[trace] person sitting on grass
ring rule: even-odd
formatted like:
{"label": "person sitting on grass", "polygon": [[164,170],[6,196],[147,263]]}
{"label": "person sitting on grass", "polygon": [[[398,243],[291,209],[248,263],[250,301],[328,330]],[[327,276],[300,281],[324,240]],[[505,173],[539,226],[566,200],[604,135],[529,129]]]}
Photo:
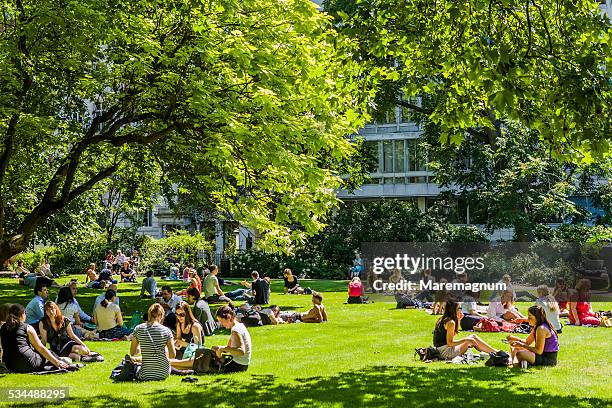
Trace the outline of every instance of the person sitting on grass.
{"label": "person sitting on grass", "polygon": [[177,322],[176,327],[176,333],[174,342],[176,350],[176,359],[182,359],[187,346],[192,343],[199,347],[204,345],[203,329],[200,323],[196,320],[188,303],[182,301],[177,308],[175,313]]}
{"label": "person sitting on grass", "polygon": [[[10,308],[13,304],[6,303],[1,305],[0,306],[0,330],[6,321],[10,312]],[[0,341],[0,361],[2,361],[2,355],[3,351],[2,350],[2,345]]]}
{"label": "person sitting on grass", "polygon": [[87,331],[83,329],[83,324],[80,318],[79,307],[74,298],[72,291],[69,287],[63,287],[59,290],[56,302],[62,315],[70,321],[73,330],[76,336],[82,339]]}
{"label": "person sitting on grass", "polygon": [[[142,281],[140,297],[143,298],[152,298],[154,299],[157,294],[157,282],[153,276],[153,271],[149,270],[151,271],[147,271],[145,279]],[[146,291],[149,295],[144,295]]]}
{"label": "person sitting on grass", "polygon": [[50,350],[60,357],[69,357],[74,361],[79,361],[82,355],[89,355],[90,351],[86,345],[80,340],[73,330],[73,326],[68,318],[63,316],[57,304],[49,300],[44,306],[45,316],[39,324],[39,330],[41,341],[43,345],[50,344]]}
{"label": "person sitting on grass", "polygon": [[[115,298],[113,302],[115,304],[119,307],[120,307],[120,299],[118,295],[118,288],[117,284],[111,284],[108,288],[108,290],[111,290],[115,292]],[[106,292],[105,290],[104,292],[97,296],[94,302],[92,314],[92,316],[95,311],[95,310],[102,302],[105,298]]]}
{"label": "person sitting on grass", "polygon": [[481,339],[476,335],[470,335],[463,339],[456,339],[455,337],[458,331],[463,314],[457,302],[453,300],[446,301],[444,313],[436,322],[433,334],[433,344],[439,351],[443,360],[450,360],[465,353],[469,347],[473,347],[479,351],[490,353],[497,351]]}
{"label": "person sitting on grass", "polygon": [[96,271],[96,264],[94,263],[90,263],[89,266],[86,271],[86,276],[85,283],[87,288],[96,288],[96,289],[100,287],[100,283],[98,280],[98,275]]}
{"label": "person sitting on grass", "polygon": [[537,287],[538,298],[535,303],[540,306],[544,309],[547,318],[550,323],[557,333],[562,333],[562,325],[560,321],[559,311],[559,307],[557,302],[551,294],[547,285],[541,285]]}
{"label": "person sitting on grass", "polygon": [[122,266],[120,270],[121,282],[136,282],[137,274],[136,276],[136,271],[134,271],[131,267],[129,262],[128,261],[124,261]]}
{"label": "person sitting on grass", "polygon": [[196,288],[201,294],[202,288],[202,282],[195,269],[189,269],[190,273],[190,274],[187,281],[189,281],[190,285],[185,289],[174,293],[178,296],[184,296],[187,294],[187,290],[190,288]]}
{"label": "person sitting on grass", "polygon": [[[232,331],[226,347],[214,346],[210,349],[218,359],[222,360],[224,355],[228,355],[232,357],[230,362],[222,366],[222,373],[240,372],[246,371],[250,362],[252,345],[250,335],[245,325],[237,321],[235,311],[229,306],[221,306],[216,313],[216,317],[221,326]],[[179,370],[192,369],[194,364],[194,359],[171,360],[172,367]]]}
{"label": "person sitting on grass", "polygon": [[299,320],[305,323],[321,323],[327,321],[327,315],[323,303],[323,296],[319,293],[316,292],[312,294],[312,299],[313,307],[307,312],[299,314]]}
{"label": "person sitting on grass", "polygon": [[200,292],[194,288],[190,288],[187,293],[186,300],[188,304],[193,306],[192,312],[196,320],[201,324],[205,336],[212,336],[217,327],[215,320],[212,315],[209,304],[204,299],[200,299]]}
{"label": "person sitting on grass", "polygon": [[175,311],[178,306],[182,300],[180,297],[173,293],[172,288],[168,285],[166,285],[161,288],[160,296],[156,297],[156,302],[161,305],[165,313],[165,317],[163,321],[163,325],[174,331],[176,324],[176,320]]}
{"label": "person sitting on grass", "polygon": [[479,313],[477,309],[477,303],[471,292],[466,292],[462,299],[461,306],[463,317],[460,322],[461,330],[467,331],[474,330],[474,327],[484,316]]}
{"label": "person sitting on grass", "polygon": [[591,292],[590,294],[591,282],[589,279],[581,279],[576,283],[575,290],[570,293],[569,304],[569,319],[571,324],[579,326],[582,325],[590,325],[599,326],[601,320],[597,314],[592,310],[590,300]]}
{"label": "person sitting on grass", "polygon": [[3,350],[2,361],[10,372],[19,373],[29,373],[42,371],[47,363],[49,363],[60,369],[65,369],[70,366],[51,353],[41,342],[40,339],[32,326],[26,324],[26,310],[21,304],[12,304],[9,309],[9,313],[6,321],[0,329],[0,342]]}
{"label": "person sitting on grass", "polygon": [[39,269],[40,273],[40,277],[41,276],[49,278],[57,278],[60,276],[57,274],[52,272],[50,264],[48,258],[44,258],[44,259],[41,264]]}
{"label": "person sitting on grass", "polygon": [[569,290],[566,283],[565,278],[561,277],[556,279],[555,287],[553,290],[553,296],[557,302],[559,306],[559,313],[560,317],[569,317],[568,303],[569,301]]}
{"label": "person sitting on grass", "polygon": [[130,334],[130,330],[123,326],[123,320],[120,308],[114,303],[116,296],[116,292],[110,289],[105,292],[104,299],[95,310],[93,320],[96,325],[100,339],[122,339],[127,340],[127,336]]}
{"label": "person sitting on grass", "polygon": [[304,294],[305,291],[299,284],[297,277],[293,275],[291,269],[287,268],[283,271],[284,287],[284,293],[293,294]]}
{"label": "person sitting on grass", "polygon": [[26,324],[33,325],[38,325],[38,323],[44,316],[44,304],[49,294],[47,286],[43,285],[37,285],[34,290],[34,297],[27,305],[25,309],[26,311]]}
{"label": "person sitting on grass", "polygon": [[231,300],[226,296],[224,294],[219,285],[217,275],[219,271],[216,265],[210,265],[210,272],[204,281],[204,288],[206,301],[209,303],[215,303],[226,302],[231,303]]}
{"label": "person sitting on grass", "polygon": [[136,379],[142,381],[157,381],[166,379],[170,374],[170,359],[175,359],[175,350],[172,333],[169,329],[161,324],[164,319],[164,309],[160,304],[154,303],[149,308],[147,314],[148,318],[148,322],[137,325],[134,330],[130,350],[130,355],[133,360],[140,360],[141,365],[136,375]]}
{"label": "person sitting on grass", "polygon": [[547,320],[545,311],[540,305],[533,305],[528,310],[528,320],[532,330],[526,339],[523,340],[513,335],[509,335],[507,339],[510,345],[511,364],[518,365],[526,369],[527,364],[537,366],[555,366],[557,363],[557,357],[559,346],[557,333],[548,320]]}
{"label": "person sitting on grass", "polygon": [[[450,296],[450,292],[445,289],[441,289],[436,291],[435,291],[433,300],[432,309],[432,315],[439,315],[443,314],[444,308],[445,303],[449,300]],[[444,284],[448,283],[448,280],[445,278],[440,278],[439,283]]]}
{"label": "person sitting on grass", "polygon": [[117,283],[117,280],[114,280],[112,270],[108,268],[110,267],[107,267],[103,268],[98,277],[98,281],[99,283],[98,287],[103,288],[104,288],[108,285]]}
{"label": "person sitting on grass", "polygon": [[67,285],[70,289],[72,293],[74,300],[74,302],[78,308],[80,321],[84,323],[93,323],[92,317],[83,311],[77,299],[78,285],[78,283],[76,279],[72,279]]}
{"label": "person sitting on grass", "polygon": [[359,277],[356,276],[351,279],[348,286],[348,298],[347,303],[352,304],[359,304],[364,303],[363,295],[364,293],[363,286]]}

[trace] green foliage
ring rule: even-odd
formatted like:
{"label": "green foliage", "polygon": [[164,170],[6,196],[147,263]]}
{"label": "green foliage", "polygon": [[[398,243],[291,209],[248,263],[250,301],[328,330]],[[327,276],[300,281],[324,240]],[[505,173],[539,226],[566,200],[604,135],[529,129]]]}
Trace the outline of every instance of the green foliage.
{"label": "green foliage", "polygon": [[[612,110],[612,84],[608,68],[612,62],[612,33],[610,21],[600,11],[596,2],[591,0],[531,1],[513,0],[495,1],[473,0],[465,1],[393,0],[371,1],[325,0],[325,9],[335,17],[337,27],[345,36],[359,40],[359,50],[352,56],[370,67],[370,77],[377,82],[377,107],[381,109],[398,104],[414,109],[440,128],[442,141],[459,144],[465,135],[461,130],[487,138],[498,132],[498,119],[503,118],[515,120],[536,131],[552,156],[586,163],[609,156],[612,115],[606,114]],[[432,106],[418,106],[409,102],[409,97],[425,97],[436,94],[436,103]]]}
{"label": "green foliage", "polygon": [[100,183],[113,176],[124,196],[146,200],[158,184],[171,204],[192,201],[234,218],[261,233],[260,245],[285,251],[321,229],[329,212],[336,204],[335,191],[355,149],[346,137],[362,125],[364,108],[358,63],[345,58],[354,45],[334,32],[329,17],[317,11],[314,4],[300,0],[245,0],[149,2],[127,0],[113,1],[102,0],[65,3],[45,0],[31,3],[10,0],[4,4],[0,52],[0,257],[8,257],[25,249],[44,221],[63,213],[83,196],[92,201],[107,191]]}
{"label": "green foliage", "polygon": [[343,202],[329,224],[322,232],[312,237],[302,246],[289,255],[283,255],[255,250],[242,252],[232,258],[232,273],[238,276],[248,276],[253,269],[268,274],[273,277],[279,276],[285,267],[289,267],[299,276],[311,278],[342,279],[346,277],[355,255],[360,250],[362,242],[485,242],[487,237],[475,227],[453,226],[446,221],[439,208],[433,208],[424,214],[411,202],[395,200],[381,200],[369,202]]}
{"label": "green foliage", "polygon": [[150,270],[158,273],[168,272],[173,263],[178,262],[182,265],[186,263],[192,263],[196,264],[200,254],[210,257],[214,249],[214,244],[203,237],[199,232],[192,234],[187,231],[181,230],[169,233],[167,237],[159,239],[155,239],[147,237],[142,244],[140,268],[141,273]]}

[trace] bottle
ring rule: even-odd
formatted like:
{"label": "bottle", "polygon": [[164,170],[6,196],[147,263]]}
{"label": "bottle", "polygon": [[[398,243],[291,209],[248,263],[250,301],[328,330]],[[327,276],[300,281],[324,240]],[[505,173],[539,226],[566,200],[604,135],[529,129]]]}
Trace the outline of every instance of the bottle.
{"label": "bottle", "polygon": [[470,346],[467,351],[467,359],[468,363],[469,363],[473,362],[474,358],[473,351],[472,352],[472,347]]}

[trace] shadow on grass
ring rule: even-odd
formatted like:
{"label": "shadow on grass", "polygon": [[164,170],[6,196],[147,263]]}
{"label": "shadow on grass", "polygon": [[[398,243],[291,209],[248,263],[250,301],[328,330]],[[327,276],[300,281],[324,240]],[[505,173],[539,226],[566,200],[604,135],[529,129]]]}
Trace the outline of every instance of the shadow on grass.
{"label": "shadow on grass", "polygon": [[[463,369],[450,369],[434,370],[422,367],[373,366],[362,370],[345,372],[331,377],[316,377],[299,379],[299,385],[283,384],[283,380],[273,375],[255,375],[247,377],[222,376],[214,379],[213,383],[189,386],[171,393],[165,392],[160,395],[150,394],[152,407],[190,406],[197,401],[205,401],[207,406],[219,405],[241,407],[262,406],[291,407],[300,405],[315,406],[337,404],[356,407],[376,407],[434,406],[449,405],[455,407],[469,406],[500,407],[518,406],[571,407],[581,406],[608,407],[612,401],[598,398],[579,398],[572,396],[557,396],[544,393],[538,388],[509,388],[516,377],[522,375],[521,371],[483,367],[471,367]],[[536,375],[546,376],[544,371],[537,370]]]}
{"label": "shadow on grass", "polygon": [[[471,406],[490,407],[574,407],[578,406],[609,407],[612,401],[608,399],[551,395],[535,387],[517,387],[515,382],[525,371],[480,367],[455,368],[432,370],[428,367],[373,366],[361,370],[345,372],[331,377],[315,377],[298,379],[299,384],[283,383],[282,379],[273,375],[250,375],[246,374],[200,377],[200,384],[186,384],[174,391],[164,390],[148,392],[142,405],[160,408],[187,406],[262,407],[326,406],[335,404],[343,406],[378,408],[413,406],[426,407],[442,406],[463,407]],[[70,405],[93,407],[112,407],[133,408],[139,403],[115,396],[105,395],[92,398],[76,398],[66,403]],[[530,370],[528,374],[546,376],[545,370]],[[25,406],[33,407],[41,404],[30,404]]]}

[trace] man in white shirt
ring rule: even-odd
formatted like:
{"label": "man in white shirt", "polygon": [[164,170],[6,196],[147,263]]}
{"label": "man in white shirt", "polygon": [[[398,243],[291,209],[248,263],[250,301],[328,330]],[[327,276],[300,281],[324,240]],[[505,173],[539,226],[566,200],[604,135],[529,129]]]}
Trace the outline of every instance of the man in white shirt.
{"label": "man in white shirt", "polygon": [[160,304],[164,309],[165,314],[165,318],[163,324],[172,330],[176,330],[176,320],[175,311],[182,299],[181,297],[175,294],[170,286],[166,285],[161,288],[161,296],[156,299],[156,302]]}

